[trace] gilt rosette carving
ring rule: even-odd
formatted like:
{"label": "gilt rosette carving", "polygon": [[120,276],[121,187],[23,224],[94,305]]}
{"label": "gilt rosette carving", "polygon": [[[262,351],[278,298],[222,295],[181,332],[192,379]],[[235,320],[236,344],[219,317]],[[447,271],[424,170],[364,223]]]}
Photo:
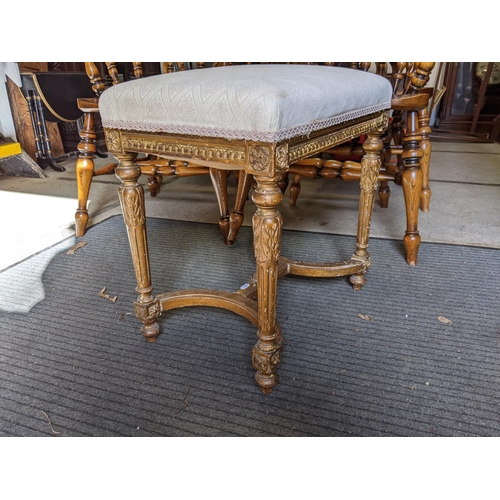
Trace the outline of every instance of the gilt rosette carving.
{"label": "gilt rosette carving", "polygon": [[106,129],[105,137],[108,151],[111,152],[117,152],[121,151],[121,144],[120,135],[118,131],[114,130],[111,130],[107,131]]}
{"label": "gilt rosette carving", "polygon": [[268,148],[263,146],[250,146],[249,149],[249,165],[252,170],[259,172],[269,171],[271,166],[271,154]]}

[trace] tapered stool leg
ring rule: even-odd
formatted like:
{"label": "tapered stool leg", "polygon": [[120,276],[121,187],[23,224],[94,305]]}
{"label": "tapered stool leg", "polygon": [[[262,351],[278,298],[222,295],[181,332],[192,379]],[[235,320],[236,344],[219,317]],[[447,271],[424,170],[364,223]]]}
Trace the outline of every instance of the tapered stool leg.
{"label": "tapered stool leg", "polygon": [[[378,184],[378,179],[381,166],[381,152],[383,147],[383,143],[378,133],[370,133],[362,145],[365,153],[361,161],[361,173],[358,224],[356,248],[352,258],[365,261],[368,268],[369,264],[369,254],[367,250],[368,246],[369,234],[371,219],[374,205],[375,195]],[[366,280],[364,273],[350,275],[350,281],[355,290],[359,290],[365,284]]]}
{"label": "tapered stool leg", "polygon": [[147,243],[144,189],[138,182],[141,172],[140,167],[135,164],[136,153],[115,155],[119,163],[116,169],[116,176],[122,181],[118,191],[128,235],[137,284],[136,290],[139,294],[134,306],[136,315],[143,323],[141,332],[148,342],[154,342],[159,334],[159,326],[156,320],[160,313],[159,301],[152,295],[153,288],[151,282],[148,247]]}
{"label": "tapered stool leg", "polygon": [[258,340],[252,350],[252,364],[257,371],[255,378],[263,393],[269,394],[278,381],[276,370],[281,358],[282,340],[279,332],[276,328],[276,305],[278,274],[278,263],[280,255],[281,234],[283,221],[277,207],[283,198],[283,194],[278,185],[280,175],[273,177],[255,176],[256,186],[252,198],[258,209],[253,217],[254,247],[256,262],[258,308],[259,327],[257,332]]}

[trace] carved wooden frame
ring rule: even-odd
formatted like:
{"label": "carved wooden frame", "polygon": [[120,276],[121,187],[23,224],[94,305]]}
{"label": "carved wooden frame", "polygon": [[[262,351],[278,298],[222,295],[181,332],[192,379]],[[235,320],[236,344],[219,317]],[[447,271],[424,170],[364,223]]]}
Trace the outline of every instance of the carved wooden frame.
{"label": "carved wooden frame", "polygon": [[[129,130],[105,129],[107,148],[119,161],[116,174],[121,181],[119,193],[136,275],[138,297],[134,305],[136,316],[143,324],[141,330],[147,341],[154,342],[159,334],[158,318],[164,311],[187,306],[212,306],[230,310],[250,320],[257,328],[257,341],[252,351],[252,362],[256,372],[255,378],[263,393],[269,393],[278,381],[276,369],[280,361],[283,344],[281,330],[276,320],[277,280],[289,274],[313,277],[330,277],[349,276],[354,289],[359,289],[366,282],[365,273],[369,265],[368,240],[370,223],[381,160],[382,143],[380,136],[388,125],[389,111],[384,111],[309,134],[274,143],[260,143],[251,141],[176,135],[163,133],[152,133]],[[254,249],[256,260],[256,273],[235,292],[201,289],[170,292],[154,295],[150,273],[143,188],[138,182],[141,171],[135,159],[140,152],[176,160],[195,161],[199,164],[220,169],[243,170],[254,177],[255,187],[252,198],[257,208],[253,217]],[[277,208],[283,197],[278,182],[292,163],[304,159],[363,134],[367,135],[364,145],[365,155],[361,163],[360,199],[356,248],[351,258],[341,262],[327,263],[305,262],[285,258],[280,255],[282,216]]]}

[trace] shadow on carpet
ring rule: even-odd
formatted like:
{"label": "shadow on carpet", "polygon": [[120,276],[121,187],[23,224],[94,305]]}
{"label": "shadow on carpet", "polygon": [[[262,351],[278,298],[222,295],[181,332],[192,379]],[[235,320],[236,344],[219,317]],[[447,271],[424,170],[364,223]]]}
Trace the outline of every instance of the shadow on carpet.
{"label": "shadow on carpet", "polygon": [[[406,266],[399,241],[371,239],[372,262],[364,288],[356,293],[346,278],[312,279],[288,276],[279,283],[278,316],[285,339],[279,384],[270,395],[262,394],[254,381],[250,350],[256,341],[255,326],[229,311],[202,307],[165,312],[160,321],[162,333],[156,343],[148,345],[140,334],[140,324],[133,314],[135,280],[123,220],[119,215],[91,228],[83,239],[87,244],[69,256],[66,245],[48,264],[42,275],[44,297],[27,312],[0,312],[0,436],[500,436],[500,314],[498,309],[500,250],[422,243],[417,267]],[[154,219],[147,219],[153,280],[156,292],[186,288],[215,288],[234,291],[254,272],[251,228],[243,227],[234,246],[224,247],[215,225]],[[282,255],[303,260],[339,260],[350,256],[354,248],[354,237],[284,231]],[[99,296],[104,287],[116,303]],[[4,281],[23,279],[11,274],[3,276]]]}

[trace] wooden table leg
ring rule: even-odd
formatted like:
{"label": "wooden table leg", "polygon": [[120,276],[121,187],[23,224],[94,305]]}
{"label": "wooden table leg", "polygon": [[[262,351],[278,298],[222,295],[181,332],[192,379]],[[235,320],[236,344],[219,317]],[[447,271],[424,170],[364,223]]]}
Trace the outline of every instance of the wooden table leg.
{"label": "wooden table leg", "polygon": [[419,132],[417,111],[412,111],[408,113],[408,130],[403,142],[404,146],[402,156],[404,163],[404,169],[402,177],[402,184],[405,200],[407,223],[407,229],[404,238],[404,242],[406,253],[406,260],[409,265],[417,265],[418,250],[421,240],[418,229],[418,215],[421,196],[423,179],[421,167],[421,161],[423,153],[420,147],[422,137]]}
{"label": "wooden table leg", "polygon": [[280,175],[270,177],[254,175],[256,186],[252,198],[258,209],[253,217],[254,247],[256,262],[258,313],[258,319],[259,327],[257,332],[258,340],[252,351],[252,364],[256,370],[255,379],[263,393],[269,394],[278,381],[276,370],[281,358],[282,344],[282,339],[278,330],[275,325],[276,317],[276,306],[278,275],[278,263],[280,255],[281,234],[283,221],[277,207],[284,195],[278,186]]}
{"label": "wooden table leg", "polygon": [[[383,147],[383,143],[379,133],[369,133],[363,144],[363,148],[365,153],[361,161],[361,173],[358,224],[356,248],[352,258],[366,262],[366,267],[369,267],[369,254],[367,250],[368,246],[369,234],[371,220],[381,164],[381,152]],[[364,272],[351,275],[350,281],[355,290],[359,290],[365,284],[366,280]]]}
{"label": "wooden table leg", "polygon": [[152,294],[152,289],[146,229],[146,221],[144,197],[144,188],[137,182],[141,174],[141,168],[134,162],[138,154],[132,153],[115,156],[119,162],[115,175],[121,180],[119,193],[124,219],[127,229],[137,283],[136,290],[139,294],[134,306],[137,318],[143,322],[141,332],[148,342],[154,342],[159,334],[159,326],[156,320],[160,314],[160,306],[158,300]]}

